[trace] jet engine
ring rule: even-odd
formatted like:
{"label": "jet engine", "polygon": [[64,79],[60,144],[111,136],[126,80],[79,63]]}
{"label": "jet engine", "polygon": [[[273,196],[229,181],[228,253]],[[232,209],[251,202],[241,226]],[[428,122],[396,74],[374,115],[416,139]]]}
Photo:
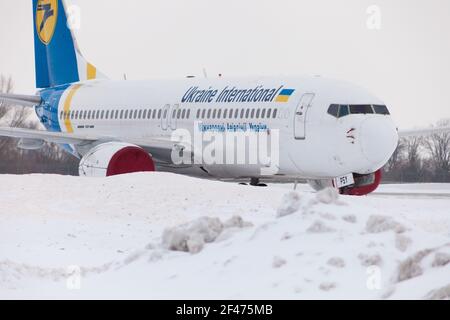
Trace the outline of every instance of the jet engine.
{"label": "jet engine", "polygon": [[99,144],[84,155],[79,164],[79,176],[98,177],[102,177],[137,172],[155,171],[155,164],[150,154],[140,147],[130,144],[118,142],[109,142],[107,143]]}
{"label": "jet engine", "polygon": [[[375,172],[370,174],[358,174],[354,173],[353,176],[355,183],[349,186],[345,187],[339,189],[339,194],[359,196],[366,195],[376,190],[380,183],[382,174],[380,169]],[[308,180],[309,185],[315,190],[318,191],[328,187],[334,187],[332,180]]]}

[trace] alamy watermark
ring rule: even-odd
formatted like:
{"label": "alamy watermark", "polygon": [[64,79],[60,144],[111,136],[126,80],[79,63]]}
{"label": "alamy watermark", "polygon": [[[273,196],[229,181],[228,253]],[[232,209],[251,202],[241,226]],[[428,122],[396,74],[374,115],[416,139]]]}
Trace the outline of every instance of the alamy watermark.
{"label": "alamy watermark", "polygon": [[77,265],[71,265],[66,268],[67,279],[66,280],[66,288],[69,290],[80,290],[81,288],[82,274],[81,267]]}
{"label": "alamy watermark", "polygon": [[382,286],[381,268],[380,267],[376,265],[371,265],[373,266],[369,266],[366,270],[367,278],[366,285],[367,289],[372,291],[375,290],[381,290]]}
{"label": "alamy watermark", "polygon": [[278,129],[269,129],[264,127],[241,124],[233,126],[229,132],[230,125],[204,125],[197,121],[194,126],[193,135],[189,130],[183,129],[177,129],[172,132],[171,140],[174,144],[171,156],[173,163],[177,165],[200,165],[204,166],[219,165],[243,165],[256,166],[260,168],[260,175],[264,176],[277,174],[280,163],[280,133]]}
{"label": "alamy watermark", "polygon": [[366,27],[370,30],[380,30],[382,26],[382,17],[381,8],[377,5],[370,5],[366,10],[367,18],[366,23]]}
{"label": "alamy watermark", "polygon": [[67,27],[71,30],[79,30],[81,27],[81,8],[77,5],[70,5],[67,9]]}

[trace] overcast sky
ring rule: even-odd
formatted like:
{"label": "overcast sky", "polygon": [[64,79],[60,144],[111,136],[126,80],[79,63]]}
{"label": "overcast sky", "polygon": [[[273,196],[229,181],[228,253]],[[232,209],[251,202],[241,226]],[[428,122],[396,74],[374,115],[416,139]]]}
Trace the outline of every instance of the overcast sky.
{"label": "overcast sky", "polygon": [[[221,72],[226,76],[269,75],[318,75],[350,81],[366,88],[387,103],[399,127],[425,126],[441,118],[450,118],[450,0],[387,0],[383,1],[351,0],[225,0],[67,0],[68,4],[77,5],[81,11],[80,28],[76,33],[80,47],[87,59],[112,78],[119,79],[126,73],[129,79],[139,79],[193,75],[201,76],[204,67],[211,77]],[[0,0],[0,73],[13,76],[17,93],[34,93],[33,33],[31,0]],[[366,9],[375,4],[381,11],[381,29],[371,29],[366,25],[376,26],[376,15],[368,14]]]}

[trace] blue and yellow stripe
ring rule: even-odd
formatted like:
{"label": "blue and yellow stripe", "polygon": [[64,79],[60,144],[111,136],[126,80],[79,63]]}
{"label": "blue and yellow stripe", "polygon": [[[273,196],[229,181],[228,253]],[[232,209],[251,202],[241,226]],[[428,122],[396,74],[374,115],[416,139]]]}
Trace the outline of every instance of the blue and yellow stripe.
{"label": "blue and yellow stripe", "polygon": [[280,93],[276,99],[276,102],[288,102],[291,96],[295,91],[295,89],[283,89]]}

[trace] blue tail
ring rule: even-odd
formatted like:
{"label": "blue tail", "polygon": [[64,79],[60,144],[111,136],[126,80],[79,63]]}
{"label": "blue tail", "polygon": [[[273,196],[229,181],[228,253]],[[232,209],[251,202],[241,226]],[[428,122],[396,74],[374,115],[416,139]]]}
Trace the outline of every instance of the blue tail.
{"label": "blue tail", "polygon": [[66,8],[63,0],[33,0],[34,32],[35,53],[36,83],[36,88],[47,88],[87,80],[99,78],[104,78],[104,76],[98,72],[96,68],[85,60],[78,49],[75,38],[68,26]]}

